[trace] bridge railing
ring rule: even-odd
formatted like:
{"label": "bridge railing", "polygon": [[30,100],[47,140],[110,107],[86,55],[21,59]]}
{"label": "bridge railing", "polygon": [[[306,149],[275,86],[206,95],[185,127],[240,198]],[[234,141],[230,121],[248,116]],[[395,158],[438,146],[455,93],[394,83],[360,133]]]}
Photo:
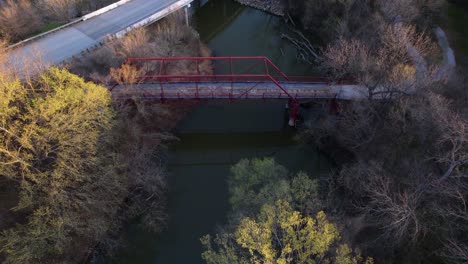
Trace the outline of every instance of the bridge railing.
{"label": "bridge railing", "polygon": [[[289,77],[276,66],[269,58],[262,56],[242,56],[240,57],[178,57],[156,58],[129,58],[126,63],[134,65],[146,73],[137,79],[138,84],[155,84],[159,88],[155,89],[155,85],[150,86],[154,89],[147,91],[140,85],[141,93],[146,94],[153,98],[158,98],[162,101],[169,99],[182,99],[186,98],[199,99],[208,98],[227,99],[231,100],[251,97],[262,98],[289,98],[291,119],[295,120],[298,109],[297,95],[284,88],[284,83],[312,83],[330,85],[330,80],[325,78],[303,77]],[[186,83],[183,88],[171,89],[171,84],[180,84]],[[318,91],[309,91],[314,94]],[[213,88],[214,84],[219,84]]]}
{"label": "bridge railing", "polygon": [[242,56],[240,57],[179,57],[157,58],[128,58],[127,63],[132,64],[145,69],[146,74],[140,77],[139,81],[146,82],[153,80],[155,82],[178,82],[182,81],[189,82],[221,82],[230,81],[234,82],[241,81],[271,81],[272,78],[280,83],[286,82],[332,84],[350,84],[354,82],[348,79],[333,82],[329,78],[308,76],[288,76],[277,67],[269,58],[262,56]]}
{"label": "bridge railing", "polygon": [[145,65],[152,64],[153,72],[156,75],[171,75],[181,71],[185,71],[185,76],[190,75],[212,74],[219,75],[228,75],[233,76],[254,74],[263,75],[269,75],[273,77],[278,81],[288,81],[288,76],[281,71],[271,60],[263,56],[242,56],[240,57],[179,57],[157,58],[129,58],[126,63],[139,64],[140,66]]}
{"label": "bridge railing", "polygon": [[[161,75],[147,74],[139,77],[139,82],[143,82],[147,83],[152,81],[155,83],[163,82],[167,83],[190,82],[207,82],[211,83],[218,82],[263,82],[271,82],[271,75],[257,74],[227,75],[220,74],[214,75]],[[281,83],[300,83],[323,84],[332,84],[332,81],[330,79],[318,77],[296,76],[288,76],[288,81],[278,81]],[[334,82],[341,84],[347,83],[349,81],[342,81],[340,82]]]}
{"label": "bridge railing", "polygon": [[[161,96],[164,97],[164,85],[171,83],[193,83],[196,91],[200,83],[223,83],[230,82],[233,91],[235,85],[240,82],[253,84],[255,88],[256,83],[265,82],[272,83],[284,94],[294,100],[294,96],[290,94],[281,84],[287,82],[304,82],[326,84],[330,84],[329,80],[324,78],[304,77],[289,77],[276,66],[269,58],[262,56],[251,56],[229,57],[223,57],[176,57],[154,58],[129,58],[126,62],[143,69],[147,73],[138,79],[138,83],[152,83],[159,84],[161,88]],[[196,95],[200,94],[197,90]]]}
{"label": "bridge railing", "polygon": [[148,83],[150,82],[157,83],[161,82],[166,83],[178,83],[182,82],[193,83],[197,82],[202,83],[209,83],[244,82],[246,83],[251,82],[265,82],[270,81],[270,76],[266,75],[258,74],[230,75],[219,74],[215,75],[155,75],[147,74],[149,75],[144,75],[139,78],[139,81],[143,83]]}

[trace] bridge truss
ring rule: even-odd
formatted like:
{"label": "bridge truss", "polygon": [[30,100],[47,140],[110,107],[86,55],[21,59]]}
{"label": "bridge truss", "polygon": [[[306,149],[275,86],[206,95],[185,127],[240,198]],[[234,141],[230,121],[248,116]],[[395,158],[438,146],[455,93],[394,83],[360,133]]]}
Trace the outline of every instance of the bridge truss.
{"label": "bridge truss", "polygon": [[179,57],[157,58],[129,58],[126,63],[133,66],[145,73],[140,75],[130,83],[122,83],[113,87],[113,96],[118,99],[125,99],[137,97],[141,100],[156,100],[162,103],[172,104],[199,103],[209,101],[227,102],[252,101],[260,99],[264,100],[279,99],[287,100],[290,108],[290,119],[294,122],[297,117],[300,99],[331,98],[325,89],[313,89],[312,86],[321,87],[328,87],[329,80],[322,78],[298,77],[289,77],[284,73],[267,57],[259,56],[242,57]]}

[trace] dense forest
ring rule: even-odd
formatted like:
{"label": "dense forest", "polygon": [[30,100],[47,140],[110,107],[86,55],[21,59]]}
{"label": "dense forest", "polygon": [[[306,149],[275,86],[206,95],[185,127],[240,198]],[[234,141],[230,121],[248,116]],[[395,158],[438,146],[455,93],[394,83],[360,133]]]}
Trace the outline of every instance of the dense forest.
{"label": "dense forest", "polygon": [[[341,102],[339,111],[316,120],[307,120],[297,132],[300,143],[316,145],[333,160],[336,168],[325,177],[291,172],[272,158],[243,159],[232,167],[228,180],[230,209],[227,224],[199,239],[205,250],[200,253],[205,263],[366,263],[468,263],[467,167],[468,163],[467,76],[465,65],[456,66],[448,41],[456,34],[447,30],[449,5],[457,4],[456,8],[466,8],[464,1],[424,0],[293,0],[277,1],[260,0],[240,2],[283,16],[295,34],[282,36],[296,45],[302,63],[309,63],[333,82],[350,80],[366,89],[365,99]],[[151,72],[151,67],[123,64],[128,57],[207,56],[211,53],[200,40],[198,34],[177,15],[143,29],[136,29],[120,39],[110,39],[101,46],[66,62],[61,68],[29,63],[20,73],[8,63],[7,45],[52,27],[55,22],[61,24],[113,1],[34,0],[0,1],[0,173],[0,192],[4,198],[0,203],[0,263],[92,263],[96,254],[110,254],[121,245],[119,238],[123,226],[130,220],[138,217],[150,232],[162,231],[167,220],[165,153],[168,144],[176,139],[170,132],[190,109],[143,103],[136,99],[125,102],[114,100],[106,85],[130,82],[145,72]],[[170,69],[171,73],[194,72],[193,65],[181,64]],[[202,65],[202,73],[211,74],[213,65]]]}
{"label": "dense forest", "polygon": [[[329,206],[342,208],[343,218],[363,216],[363,234],[367,235],[366,241],[358,243],[379,262],[391,262],[431,263],[446,262],[463,263],[467,261],[467,214],[465,203],[468,194],[466,178],[467,125],[466,114],[466,69],[458,68],[448,62],[438,24],[446,23],[447,2],[442,1],[305,1],[302,6],[295,1],[289,5],[300,18],[305,30],[321,36],[326,43],[321,60],[325,72],[337,80],[341,78],[351,78],[368,89],[368,99],[344,104],[338,117],[329,116],[318,126],[312,126],[303,133],[304,140],[310,140],[319,144],[337,160],[340,169],[329,178],[329,191],[334,194]],[[313,18],[328,18],[322,21]]]}
{"label": "dense forest", "polygon": [[[1,189],[6,195],[0,207],[0,259],[7,263],[79,263],[92,261],[95,253],[106,254],[121,246],[118,233],[126,221],[141,216],[143,225],[152,232],[157,232],[165,226],[166,216],[165,208],[166,174],[162,159],[167,143],[176,139],[169,132],[186,111],[156,104],[148,105],[135,100],[131,104],[113,100],[108,89],[103,86],[112,82],[126,80],[138,72],[133,67],[121,66],[127,57],[158,53],[161,57],[170,54],[183,54],[202,55],[206,50],[193,30],[185,25],[177,15],[155,26],[134,31],[123,38],[109,40],[104,46],[66,64],[68,69],[47,68],[39,61],[24,60],[30,64],[20,72],[9,64],[5,52],[1,54],[0,75],[0,165],[0,175]],[[183,53],[189,47],[188,53]]]}
{"label": "dense forest", "polygon": [[[366,100],[343,103],[338,115],[330,115],[321,120],[312,120],[301,133],[300,140],[318,145],[335,160],[339,168],[320,183],[306,182],[311,179],[306,176],[278,176],[287,173],[272,165],[273,161],[243,161],[233,168],[233,178],[230,182],[232,213],[230,222],[225,231],[213,238],[205,237],[201,240],[208,250],[202,255],[208,263],[357,263],[365,262],[388,263],[466,263],[467,259],[468,216],[465,205],[468,193],[466,177],[467,126],[466,113],[466,68],[456,68],[445,44],[445,34],[441,28],[447,20],[447,2],[437,0],[405,1],[376,1],[360,0],[338,1],[310,0],[306,1],[288,1],[285,8],[291,22],[304,33],[297,32],[297,36],[287,36],[298,48],[304,61],[317,64],[323,74],[337,81],[348,79],[360,84],[366,88]],[[336,224],[353,230],[342,229],[350,244],[343,246],[333,235],[319,232],[312,227],[331,224],[319,210],[330,211]],[[307,38],[309,36],[319,36],[323,43],[322,47],[312,46]],[[323,251],[317,251],[314,241],[319,237]],[[271,1],[264,1],[264,10],[271,11]],[[373,257],[363,258],[351,248]],[[254,1],[253,6],[261,5],[263,1]],[[253,1],[241,1],[249,5]]]}

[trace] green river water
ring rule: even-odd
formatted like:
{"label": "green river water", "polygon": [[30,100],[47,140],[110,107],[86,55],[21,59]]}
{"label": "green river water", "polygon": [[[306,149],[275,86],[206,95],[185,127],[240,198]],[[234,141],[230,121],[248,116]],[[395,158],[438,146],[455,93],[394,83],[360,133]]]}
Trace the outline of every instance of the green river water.
{"label": "green river water", "polygon": [[451,43],[451,44],[455,50],[457,59],[457,63],[465,69],[468,69],[468,4],[465,3],[464,5],[452,3],[448,5],[448,18],[449,18],[447,26]]}
{"label": "green river water", "polygon": [[[242,158],[265,157],[275,157],[278,162],[292,171],[304,170],[315,176],[328,172],[331,167],[329,161],[314,148],[302,146],[293,140],[295,132],[287,126],[287,117],[284,104],[259,102],[254,104],[205,105],[198,107],[181,122],[175,133],[180,138],[180,142],[173,144],[169,152],[168,205],[169,222],[166,230],[159,234],[153,234],[144,230],[135,222],[125,230],[124,239],[127,245],[113,257],[106,260],[101,263],[148,263],[181,264],[202,263],[201,257],[202,249],[199,239],[203,235],[216,232],[216,228],[224,224],[229,210],[227,182],[230,167]],[[281,39],[280,34],[286,29],[281,18],[250,8],[242,6],[231,0],[196,1],[193,5],[195,10],[192,19],[193,25],[215,56],[267,56],[287,74],[304,75],[311,73],[310,67],[297,61],[295,48],[286,41]]]}

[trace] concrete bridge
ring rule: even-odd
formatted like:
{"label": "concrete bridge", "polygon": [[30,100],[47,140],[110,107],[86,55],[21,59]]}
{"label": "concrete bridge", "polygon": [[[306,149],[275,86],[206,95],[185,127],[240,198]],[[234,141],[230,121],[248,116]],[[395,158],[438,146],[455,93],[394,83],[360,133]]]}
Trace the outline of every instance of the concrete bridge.
{"label": "concrete bridge", "polygon": [[121,0],[115,4],[92,13],[77,20],[59,29],[25,41],[14,46],[10,52],[10,62],[20,68],[22,68],[22,61],[26,58],[36,56],[38,53],[42,58],[44,63],[49,64],[58,64],[70,58],[79,54],[86,49],[92,48],[103,42],[108,36],[115,36],[119,37],[134,28],[143,26],[154,22],[190,4],[194,0]]}

